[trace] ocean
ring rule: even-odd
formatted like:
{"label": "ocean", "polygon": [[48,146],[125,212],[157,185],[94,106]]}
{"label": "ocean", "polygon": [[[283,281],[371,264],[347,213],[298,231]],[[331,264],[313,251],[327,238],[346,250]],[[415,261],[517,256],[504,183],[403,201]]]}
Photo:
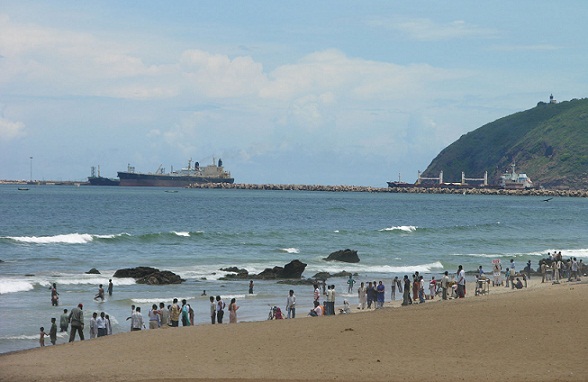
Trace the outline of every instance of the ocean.
{"label": "ocean", "polygon": [[[207,295],[221,295],[227,303],[232,297],[237,298],[239,322],[266,320],[270,306],[277,305],[284,309],[288,290],[294,289],[297,299],[297,316],[305,316],[312,306],[312,286],[280,284],[275,281],[255,280],[254,294],[248,294],[248,280],[223,281],[224,272],[219,268],[235,266],[256,274],[269,267],[283,266],[295,258],[307,264],[303,277],[311,277],[318,272],[354,271],[357,282],[382,280],[387,288],[386,299],[390,298],[391,279],[418,271],[429,277],[448,271],[453,274],[460,263],[470,272],[482,265],[489,272],[493,259],[500,259],[505,266],[512,257],[520,270],[531,259],[534,268],[546,252],[561,251],[565,258],[588,259],[588,199],[557,197],[546,203],[542,197],[331,192],[189,189],[141,188],[113,187],[29,186],[29,191],[19,191],[15,185],[0,185],[0,353],[37,347],[39,326],[49,330],[51,316],[58,319],[64,308],[71,309],[81,302],[84,306],[87,339],[90,313],[103,311],[111,317],[114,333],[129,331],[131,304],[141,306],[145,318],[152,304],[186,298],[196,312],[196,325],[209,324]],[[151,286],[137,284],[131,279],[113,279],[115,292],[102,303],[93,300],[101,283],[106,286],[116,269],[146,266],[172,271],[187,280],[180,285]],[[347,248],[357,250],[361,262],[354,264],[327,262],[323,259],[332,252]],[[347,278],[331,278],[327,283],[336,285],[338,306],[347,298],[353,306],[357,304],[357,292],[347,294]],[[56,282],[60,298],[58,307],[51,307],[49,287]],[[92,268],[99,269],[100,275],[85,274]],[[60,334],[57,343],[67,343],[67,337]]]}

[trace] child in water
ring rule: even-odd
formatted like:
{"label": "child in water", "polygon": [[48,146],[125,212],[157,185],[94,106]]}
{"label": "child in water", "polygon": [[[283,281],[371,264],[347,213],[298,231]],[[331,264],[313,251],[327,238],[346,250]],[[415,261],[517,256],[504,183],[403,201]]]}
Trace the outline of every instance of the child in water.
{"label": "child in water", "polygon": [[48,336],[48,334],[44,332],[44,327],[40,327],[40,331],[39,336],[40,334],[39,340],[40,346],[43,347],[45,346],[44,341],[45,336]]}

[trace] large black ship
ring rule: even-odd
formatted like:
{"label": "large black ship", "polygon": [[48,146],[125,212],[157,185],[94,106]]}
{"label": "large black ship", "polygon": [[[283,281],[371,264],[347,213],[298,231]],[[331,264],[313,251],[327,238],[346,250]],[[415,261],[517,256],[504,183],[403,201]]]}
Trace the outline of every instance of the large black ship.
{"label": "large black ship", "polygon": [[118,176],[120,180],[120,186],[144,186],[167,187],[189,187],[194,184],[215,183],[234,183],[234,178],[232,178],[229,172],[224,170],[221,158],[216,164],[213,158],[213,164],[201,167],[197,161],[192,167],[192,160],[188,160],[188,168],[183,168],[179,171],[174,171],[167,173],[161,168],[154,173],[143,173],[135,172],[135,168],[129,165],[126,171],[118,172]]}

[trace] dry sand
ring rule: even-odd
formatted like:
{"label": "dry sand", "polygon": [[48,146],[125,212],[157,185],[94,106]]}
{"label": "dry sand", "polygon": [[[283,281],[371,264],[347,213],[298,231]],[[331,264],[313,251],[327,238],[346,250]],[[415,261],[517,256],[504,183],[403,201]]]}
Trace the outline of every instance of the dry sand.
{"label": "dry sand", "polygon": [[[588,381],[588,339],[586,328],[588,321],[588,283],[539,284],[534,283],[527,289],[507,293],[504,287],[491,288],[490,295],[469,296],[465,299],[433,302],[405,307],[392,307],[368,313],[301,319],[217,325],[198,325],[194,327],[125,333],[86,341],[34,349],[0,356],[0,381],[145,381],[270,380],[410,381]],[[301,317],[307,313],[307,309],[299,306],[297,313]]]}

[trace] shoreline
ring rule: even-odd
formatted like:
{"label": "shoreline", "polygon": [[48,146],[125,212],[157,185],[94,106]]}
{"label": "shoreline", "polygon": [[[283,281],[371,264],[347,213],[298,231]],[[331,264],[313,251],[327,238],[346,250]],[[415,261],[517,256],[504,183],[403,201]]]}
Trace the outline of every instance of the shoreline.
{"label": "shoreline", "polygon": [[[493,195],[526,196],[553,197],[578,197],[583,198],[588,197],[588,190],[582,189],[513,189],[466,187],[459,186],[445,187],[413,186],[397,187],[380,187],[345,185],[315,185],[293,184],[256,184],[234,183],[205,183],[201,184],[193,184],[186,188],[197,189],[229,189],[252,190],[287,191],[337,192],[396,193],[435,194]],[[55,182],[51,181],[35,182],[0,180],[0,185],[65,186],[90,186],[87,181],[65,181]],[[162,189],[175,187],[158,187]],[[103,187],[113,187],[111,186],[99,186]]]}
{"label": "shoreline", "polygon": [[[400,308],[400,301],[388,302],[384,309],[359,311],[352,305],[353,314],[306,319],[307,308],[297,308],[299,319],[247,322],[237,324],[207,325],[123,333],[91,340],[0,354],[0,381],[73,381],[90,376],[94,379],[118,381],[230,380],[313,380],[320,379],[398,381],[413,378],[443,380],[582,381],[588,379],[588,365],[585,360],[586,329],[581,326],[588,312],[588,282],[542,283],[539,278],[529,279],[529,287],[518,291],[503,287],[491,287],[489,295],[473,296],[474,283],[469,282],[466,298],[442,301],[438,299]],[[565,352],[565,356],[558,356],[557,350]]]}

